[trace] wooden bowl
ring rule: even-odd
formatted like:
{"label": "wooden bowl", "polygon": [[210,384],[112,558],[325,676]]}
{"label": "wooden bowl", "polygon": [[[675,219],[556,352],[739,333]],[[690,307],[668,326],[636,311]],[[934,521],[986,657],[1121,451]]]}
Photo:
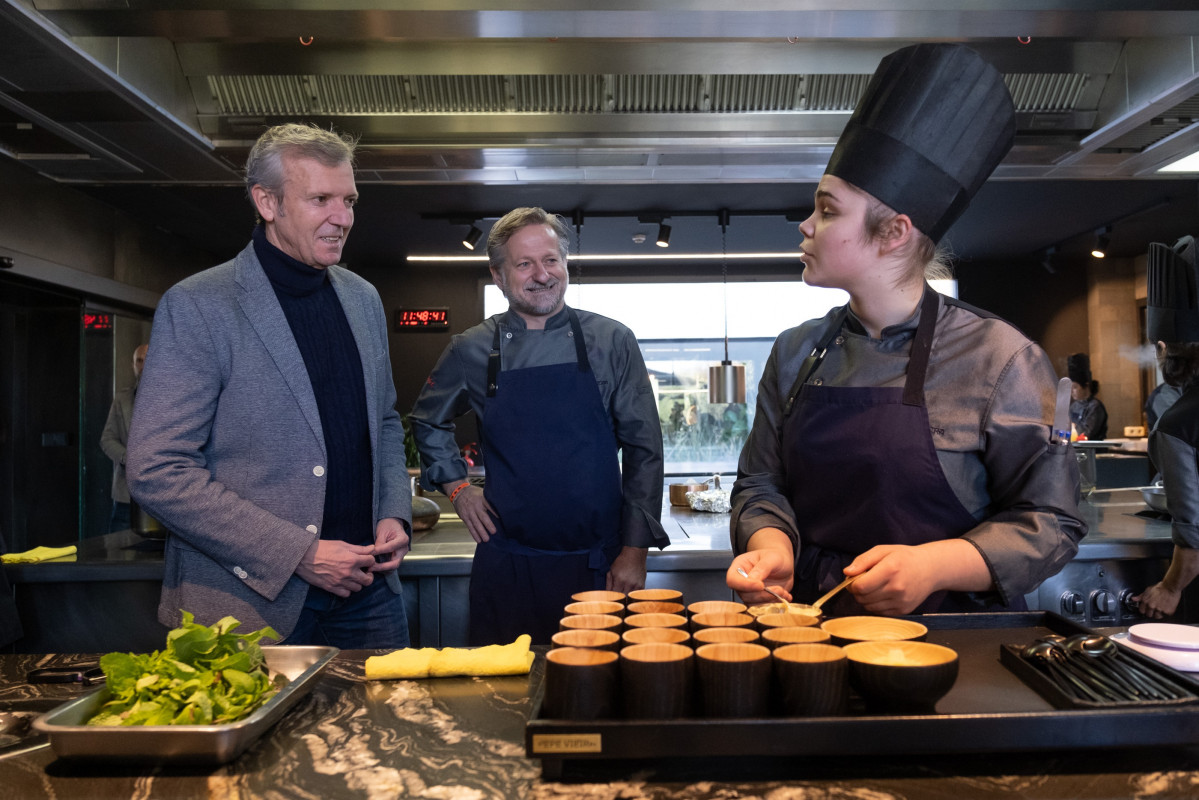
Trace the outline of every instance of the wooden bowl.
{"label": "wooden bowl", "polygon": [[630,591],[627,596],[629,602],[648,601],[675,602],[681,603],[683,595],[681,591],[673,589],[657,589],[648,588]]}
{"label": "wooden bowl", "polygon": [[782,646],[793,644],[827,644],[830,640],[829,634],[818,627],[804,626],[788,626],[766,629],[761,634],[761,643],[772,649]]}
{"label": "wooden bowl", "polygon": [[644,628],[648,627],[667,628],[684,628],[687,623],[686,618],[680,615],[674,614],[652,613],[654,614],[633,614],[625,618],[625,624],[630,628]]}
{"label": "wooden bowl", "polygon": [[933,713],[936,703],[954,686],[959,670],[958,654],[950,648],[926,642],[908,641],[858,642],[843,647],[849,662],[850,685],[865,699],[868,708],[890,712]]}
{"label": "wooden bowl", "polygon": [[625,608],[621,603],[604,601],[585,601],[569,603],[563,608],[566,615],[595,614],[607,614],[617,616],[624,616]]}
{"label": "wooden bowl", "polygon": [[591,648],[618,651],[621,643],[620,635],[612,629],[569,629],[556,632],[550,637],[553,647]]}
{"label": "wooden bowl", "polygon": [[684,611],[684,607],[681,603],[662,601],[636,601],[628,604],[627,610],[631,614],[656,613],[665,613],[682,615]]}
{"label": "wooden bowl", "polygon": [[694,631],[692,637],[697,647],[705,644],[722,642],[743,643],[758,643],[759,634],[756,630],[746,627],[709,627]]}
{"label": "wooden bowl", "polygon": [[843,646],[854,642],[879,641],[922,640],[927,636],[928,630],[923,624],[909,620],[891,617],[871,616],[851,616],[825,620],[820,627],[830,634],[834,644]]}

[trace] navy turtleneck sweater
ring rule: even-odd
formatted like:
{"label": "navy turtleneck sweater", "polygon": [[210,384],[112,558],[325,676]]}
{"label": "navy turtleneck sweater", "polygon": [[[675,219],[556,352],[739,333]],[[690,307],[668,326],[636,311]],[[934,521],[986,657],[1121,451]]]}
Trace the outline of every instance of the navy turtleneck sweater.
{"label": "navy turtleneck sweater", "polygon": [[360,355],[343,308],[325,270],[314,268],[288,256],[266,240],[264,225],[258,225],[252,235],[255,252],[277,296],[304,361],[312,385],[321,420],[327,457],[326,487],[321,538],[368,545],[374,542],[371,447],[366,407],[366,392]]}

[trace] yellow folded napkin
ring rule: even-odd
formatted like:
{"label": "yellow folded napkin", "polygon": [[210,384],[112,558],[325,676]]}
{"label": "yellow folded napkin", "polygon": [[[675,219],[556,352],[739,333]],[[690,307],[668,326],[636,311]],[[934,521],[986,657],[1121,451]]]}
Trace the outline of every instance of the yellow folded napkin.
{"label": "yellow folded napkin", "polygon": [[406,648],[381,656],[367,657],[365,664],[365,678],[375,680],[424,678],[429,677],[506,675],[528,674],[535,656],[530,650],[531,636],[522,634],[513,643],[505,645],[492,645],[476,648]]}
{"label": "yellow folded napkin", "polygon": [[34,563],[76,554],[77,550],[75,545],[56,548],[41,546],[19,553],[11,553],[0,555],[0,561],[7,564],[12,563]]}

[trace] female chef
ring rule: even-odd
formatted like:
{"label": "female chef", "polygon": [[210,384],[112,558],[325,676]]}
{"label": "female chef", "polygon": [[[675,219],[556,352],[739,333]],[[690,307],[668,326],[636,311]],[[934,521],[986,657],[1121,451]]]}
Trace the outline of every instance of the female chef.
{"label": "female chef", "polygon": [[1046,354],[1007,322],[933,291],[925,281],[925,267],[938,264],[936,244],[1013,144],[1015,123],[1012,102],[1000,74],[968,47],[921,43],[885,57],[842,135],[816,191],[814,212],[801,226],[805,283],[848,291],[848,305],[784,333],[776,341],[759,386],[756,419],[741,455],[733,497],[731,533],[736,553],[726,580],[748,602],[768,601],[763,585],[775,586],[808,603],[849,575],[857,579],[824,608],[831,613],[889,614],[1024,608],[1023,597],[1072,558],[1086,529],[1078,515],[1078,471],[1068,443],[1050,443],[1056,377]]}

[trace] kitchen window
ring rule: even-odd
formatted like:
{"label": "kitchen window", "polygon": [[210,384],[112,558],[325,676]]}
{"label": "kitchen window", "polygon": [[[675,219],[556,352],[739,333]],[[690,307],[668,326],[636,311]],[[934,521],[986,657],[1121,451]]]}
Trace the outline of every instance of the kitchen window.
{"label": "kitchen window", "polygon": [[[567,304],[619,320],[635,332],[656,394],[663,437],[666,474],[690,476],[735,475],[738,456],[754,416],[758,382],[776,336],[784,330],[824,314],[848,300],[844,291],[811,287],[799,281],[742,281],[727,283],[727,312],[730,361],[746,366],[747,404],[708,404],[708,367],[720,363],[724,356],[726,284],[716,282],[694,283],[573,283],[567,290]],[[484,314],[486,318],[507,309],[507,302],[494,284],[484,289]],[[956,281],[934,282],[938,290],[956,297]]]}

